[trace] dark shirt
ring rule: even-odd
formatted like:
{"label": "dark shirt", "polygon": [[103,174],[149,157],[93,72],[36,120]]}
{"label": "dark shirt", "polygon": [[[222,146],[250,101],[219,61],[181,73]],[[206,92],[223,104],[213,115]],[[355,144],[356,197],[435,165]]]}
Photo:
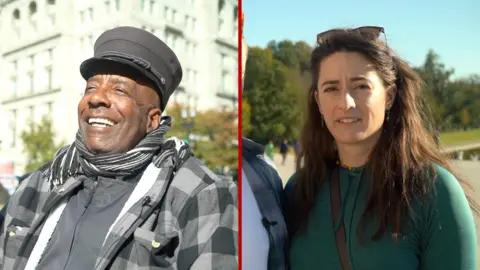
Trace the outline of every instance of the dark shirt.
{"label": "dark shirt", "polygon": [[96,179],[84,176],[79,176],[77,181],[83,181],[83,185],[69,200],[50,241],[47,246],[40,262],[36,269],[43,270],[79,270],[94,269],[97,258],[110,227],[116,219],[132,192],[141,175],[139,175],[127,181],[120,178],[116,178],[97,177]]}
{"label": "dark shirt", "polygon": [[280,152],[283,154],[287,153],[288,149],[288,145],[284,143],[282,143],[280,147]]}

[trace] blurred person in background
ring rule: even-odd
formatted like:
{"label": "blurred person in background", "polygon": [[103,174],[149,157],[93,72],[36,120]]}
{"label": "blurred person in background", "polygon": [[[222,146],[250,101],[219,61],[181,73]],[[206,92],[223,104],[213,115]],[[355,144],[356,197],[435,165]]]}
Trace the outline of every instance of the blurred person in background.
{"label": "blurred person in background", "polygon": [[273,161],[274,159],[274,151],[275,147],[272,141],[273,140],[269,140],[268,144],[265,147],[265,153],[268,158]]}
{"label": "blurred person in background", "polygon": [[[242,268],[250,270],[285,270],[286,264],[287,232],[283,214],[284,202],[283,184],[281,179],[270,158],[265,155],[265,148],[261,145],[247,138],[242,138],[242,241]],[[248,52],[248,47],[242,34],[242,80],[243,82]],[[243,23],[243,13],[242,15],[242,25]]]}
{"label": "blurred person in background", "polygon": [[280,145],[280,153],[282,157],[282,165],[285,165],[285,163],[288,153],[289,148],[288,143],[288,142],[286,139],[282,141]]}
{"label": "blurred person in background", "polygon": [[381,36],[384,31],[382,27],[362,27],[355,29],[333,29],[318,35],[317,44],[311,55],[312,84],[307,97],[307,117],[300,136],[301,149],[297,161],[296,173],[290,178],[286,187],[287,207],[287,221],[291,242],[289,257],[289,265],[292,270],[310,269],[403,270],[477,270],[477,240],[473,213],[478,213],[478,206],[463,189],[466,184],[453,170],[446,157],[442,154],[434,137],[426,128],[421,116],[423,108],[419,105],[422,82],[419,76],[391,50]]}
{"label": "blurred person in background", "polygon": [[85,93],[78,105],[79,130],[74,143],[59,150],[53,160],[28,176],[12,196],[7,207],[0,242],[0,269],[6,269],[185,269],[234,269],[238,268],[237,249],[237,188],[233,182],[219,179],[198,160],[193,157],[188,145],[173,137],[166,140],[164,136],[171,126],[171,118],[162,114],[170,97],[181,81],[182,69],[176,55],[165,43],[149,32],[134,27],[119,27],[104,32],[94,44],[94,57],[83,62],[80,67],[81,74],[86,81]]}

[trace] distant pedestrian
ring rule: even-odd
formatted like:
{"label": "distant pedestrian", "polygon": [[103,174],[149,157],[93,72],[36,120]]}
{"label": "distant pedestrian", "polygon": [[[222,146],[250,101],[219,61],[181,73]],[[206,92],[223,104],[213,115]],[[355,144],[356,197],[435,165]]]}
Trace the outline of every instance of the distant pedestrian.
{"label": "distant pedestrian", "polygon": [[271,159],[272,160],[274,160],[273,156],[274,150],[274,145],[272,141],[270,139],[269,141],[265,148],[265,155]]}
{"label": "distant pedestrian", "polygon": [[286,140],[285,140],[281,143],[280,148],[280,152],[282,156],[282,165],[285,165],[285,163],[289,147],[288,145],[288,141]]}
{"label": "distant pedestrian", "polygon": [[300,145],[298,140],[295,140],[293,144],[293,146],[295,154],[295,157],[296,159],[300,150]]}

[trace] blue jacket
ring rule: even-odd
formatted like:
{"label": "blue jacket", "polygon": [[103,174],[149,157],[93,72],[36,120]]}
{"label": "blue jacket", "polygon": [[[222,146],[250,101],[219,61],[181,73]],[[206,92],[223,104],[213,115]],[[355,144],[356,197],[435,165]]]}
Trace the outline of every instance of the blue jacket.
{"label": "blue jacket", "polygon": [[284,202],[285,202],[282,181],[277,171],[264,159],[264,147],[248,139],[242,138],[242,167],[243,171],[246,175],[255,197],[261,213],[263,217],[262,222],[269,236],[270,244],[270,248],[268,262],[268,270],[283,270],[287,268],[286,256],[288,244],[288,236],[287,229],[283,214]]}

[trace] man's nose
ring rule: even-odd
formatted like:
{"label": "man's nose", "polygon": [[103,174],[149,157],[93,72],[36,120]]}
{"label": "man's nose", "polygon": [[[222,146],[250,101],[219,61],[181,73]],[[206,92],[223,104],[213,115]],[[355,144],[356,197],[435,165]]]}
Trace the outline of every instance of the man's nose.
{"label": "man's nose", "polygon": [[101,88],[99,87],[91,94],[88,100],[88,104],[90,108],[105,107],[109,108],[111,105],[111,103],[107,93],[106,89],[102,87]]}

